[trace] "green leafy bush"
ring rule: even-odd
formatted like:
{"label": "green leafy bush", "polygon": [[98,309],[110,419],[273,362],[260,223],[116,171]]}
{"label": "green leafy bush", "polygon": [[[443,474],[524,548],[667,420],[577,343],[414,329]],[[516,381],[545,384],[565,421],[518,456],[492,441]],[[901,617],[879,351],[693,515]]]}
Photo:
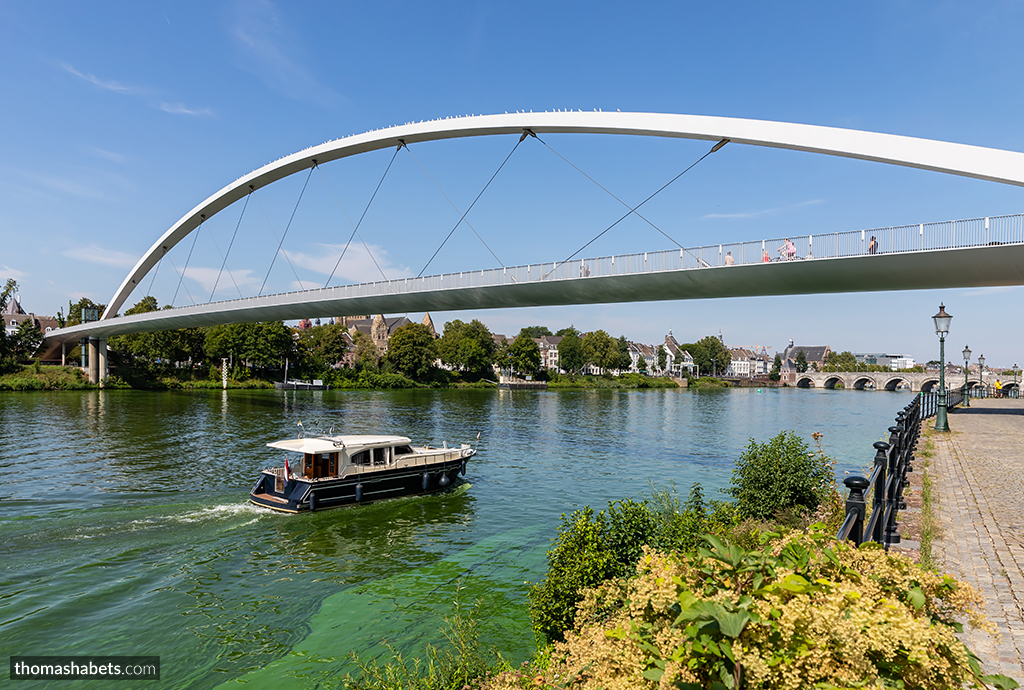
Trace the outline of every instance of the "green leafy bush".
{"label": "green leafy bush", "polygon": [[638,563],[637,576],[627,582],[615,579],[587,593],[577,613],[585,623],[554,645],[544,676],[523,684],[507,674],[495,678],[488,688],[634,688],[733,689],[848,688],[858,687],[944,689],[1019,686],[1006,676],[982,676],[979,661],[955,635],[963,628],[955,619],[965,617],[975,626],[992,631],[980,612],[984,601],[977,592],[949,576],[925,570],[903,556],[886,552],[876,544],[858,547],[834,540],[820,525],[806,533],[794,532],[749,550],[709,535],[705,546],[693,552],[660,553],[648,550]]}
{"label": "green leafy bush", "polygon": [[784,431],[763,444],[751,439],[732,472],[731,485],[725,492],[735,499],[736,509],[740,517],[761,520],[771,520],[783,511],[795,509],[799,512],[813,512],[835,492],[835,480],[832,460],[822,453],[812,453],[805,441],[791,431]]}

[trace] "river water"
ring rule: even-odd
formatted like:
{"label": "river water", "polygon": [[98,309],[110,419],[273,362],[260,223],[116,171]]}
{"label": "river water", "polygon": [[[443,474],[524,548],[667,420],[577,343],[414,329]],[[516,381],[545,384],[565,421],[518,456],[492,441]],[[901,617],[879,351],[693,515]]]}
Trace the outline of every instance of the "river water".
{"label": "river water", "polygon": [[[534,645],[525,605],[528,582],[539,580],[560,515],[589,504],[596,507],[674,482],[684,497],[691,483],[700,481],[711,498],[727,484],[734,461],[751,437],[762,441],[786,428],[807,437],[821,430],[825,451],[837,458],[839,475],[869,466],[875,442],[910,398],[906,393],[779,389],[738,389],[709,391],[507,391],[145,392],[131,391],[0,394],[0,655],[158,655],[162,659],[160,688],[273,687],[335,687],[352,665],[348,653],[385,654],[384,640],[409,654],[442,640],[440,629],[456,605],[477,608],[484,643],[516,661],[529,657]],[[399,433],[419,444],[472,442],[478,449],[464,480],[448,493],[302,515],[281,515],[250,505],[246,495],[263,467],[282,465],[279,454],[263,444],[295,434],[298,420],[352,433]],[[56,681],[22,681],[27,688],[66,686]],[[110,682],[75,681],[73,687],[106,687]]]}

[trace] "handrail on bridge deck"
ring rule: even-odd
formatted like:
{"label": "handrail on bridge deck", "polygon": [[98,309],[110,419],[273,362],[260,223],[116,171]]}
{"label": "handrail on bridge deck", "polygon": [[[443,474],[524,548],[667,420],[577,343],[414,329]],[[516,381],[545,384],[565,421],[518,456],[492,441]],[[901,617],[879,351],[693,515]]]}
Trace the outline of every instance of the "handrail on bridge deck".
{"label": "handrail on bridge deck", "polygon": [[[897,414],[895,425],[889,427],[889,442],[877,441],[873,445],[876,451],[872,470],[868,479],[858,475],[847,477],[843,482],[850,491],[846,503],[846,517],[836,535],[839,540],[851,540],[857,545],[869,540],[882,544],[888,551],[889,545],[901,543],[897,519],[899,511],[907,508],[902,494],[909,481],[906,475],[913,471],[914,453],[923,421],[935,415],[939,397],[939,392],[922,392],[914,397],[913,401]],[[964,398],[963,387],[946,393],[946,407],[952,408],[962,403]],[[871,516],[867,516],[867,495],[871,496]]]}

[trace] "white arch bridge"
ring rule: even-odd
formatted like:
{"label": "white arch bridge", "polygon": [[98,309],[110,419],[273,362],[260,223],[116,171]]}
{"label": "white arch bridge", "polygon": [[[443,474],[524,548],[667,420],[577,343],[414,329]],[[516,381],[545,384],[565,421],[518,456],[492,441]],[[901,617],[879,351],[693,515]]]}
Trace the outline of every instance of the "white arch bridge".
{"label": "white arch bridge", "polygon": [[[42,348],[51,353],[65,343],[89,338],[90,350],[103,357],[106,336],[217,324],[343,315],[750,296],[1017,285],[1024,284],[1024,216],[1017,215],[824,234],[790,234],[796,245],[786,260],[763,263],[765,252],[774,253],[780,238],[615,256],[587,258],[341,286],[201,304],[129,316],[116,316],[128,297],[167,252],[214,215],[259,188],[330,161],[366,152],[420,142],[462,137],[556,133],[591,133],[682,138],[717,142],[713,152],[726,143],[772,147],[860,159],[1024,186],[1024,153],[878,133],[808,125],[728,118],[652,113],[554,112],[478,116],[409,124],[348,137],[298,152],[250,173],[200,203],[159,238],[124,279],[100,320],[47,333]],[[101,378],[105,364],[92,357],[91,377]],[[865,239],[875,235],[877,248]]]}

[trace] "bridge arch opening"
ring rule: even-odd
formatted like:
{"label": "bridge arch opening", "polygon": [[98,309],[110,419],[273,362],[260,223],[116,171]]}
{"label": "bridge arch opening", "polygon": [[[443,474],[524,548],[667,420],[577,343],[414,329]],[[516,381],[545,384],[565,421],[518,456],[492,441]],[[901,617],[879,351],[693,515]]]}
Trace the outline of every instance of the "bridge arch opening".
{"label": "bridge arch opening", "polygon": [[853,386],[855,390],[875,390],[875,380],[869,377],[860,377],[855,380]]}
{"label": "bridge arch opening", "polygon": [[839,389],[845,389],[846,385],[844,380],[842,377],[835,376],[826,378],[824,384],[824,388],[831,390],[838,388]]}
{"label": "bridge arch opening", "polygon": [[813,379],[807,376],[797,379],[797,388],[811,388],[815,387]]}
{"label": "bridge arch opening", "polygon": [[911,387],[908,381],[900,377],[894,377],[885,382],[884,386],[884,390],[892,392],[899,390],[909,390]]}
{"label": "bridge arch opening", "polygon": [[921,392],[931,392],[938,389],[939,383],[939,379],[929,379],[922,382],[921,387]]}

